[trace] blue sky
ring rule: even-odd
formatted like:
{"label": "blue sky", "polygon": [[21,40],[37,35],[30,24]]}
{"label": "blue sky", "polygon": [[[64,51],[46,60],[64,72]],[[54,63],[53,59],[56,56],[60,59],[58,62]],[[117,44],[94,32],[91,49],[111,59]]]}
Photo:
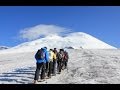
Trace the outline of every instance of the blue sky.
{"label": "blue sky", "polygon": [[89,34],[107,43],[116,47],[120,47],[119,35],[120,33],[120,7],[118,6],[0,6],[0,45],[8,46],[12,47],[24,42],[18,38],[20,31],[26,28],[33,27],[42,24],[49,24],[67,28],[72,29],[73,32],[84,32]]}

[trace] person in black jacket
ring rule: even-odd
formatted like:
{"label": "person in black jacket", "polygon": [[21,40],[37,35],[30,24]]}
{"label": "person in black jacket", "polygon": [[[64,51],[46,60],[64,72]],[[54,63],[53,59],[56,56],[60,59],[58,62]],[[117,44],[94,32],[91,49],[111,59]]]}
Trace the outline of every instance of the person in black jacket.
{"label": "person in black jacket", "polygon": [[57,66],[58,74],[62,73],[61,72],[62,67],[63,63],[62,64],[64,57],[64,53],[63,49],[59,49],[61,50],[59,51],[57,57],[58,55]]}
{"label": "person in black jacket", "polygon": [[63,59],[64,69],[68,68],[67,67],[67,63],[68,63],[69,56],[67,51],[64,51],[64,61]]}

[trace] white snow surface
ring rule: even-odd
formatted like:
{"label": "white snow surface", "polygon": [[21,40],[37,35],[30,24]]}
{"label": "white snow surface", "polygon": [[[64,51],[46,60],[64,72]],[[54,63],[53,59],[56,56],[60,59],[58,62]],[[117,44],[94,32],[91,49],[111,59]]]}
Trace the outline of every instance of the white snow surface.
{"label": "white snow surface", "polygon": [[49,48],[47,49],[53,48],[55,47],[59,49],[62,48],[69,47],[73,47],[75,49],[80,49],[81,47],[85,49],[116,49],[116,48],[103,42],[104,41],[99,40],[92,36],[88,34],[81,32],[73,32],[75,33],[71,33],[63,37],[55,34],[53,35],[49,35],[43,38],[28,42],[23,43],[19,45],[9,49],[0,51],[1,55],[3,53],[7,54],[6,53],[24,52],[36,51],[37,49],[41,49],[40,48],[45,46]]}
{"label": "white snow surface", "polygon": [[[38,84],[120,84],[120,50],[118,49],[82,49],[78,50],[74,49],[68,49],[69,54],[70,58],[68,62],[68,69],[63,71],[62,72],[61,74],[54,76],[50,79],[47,79],[47,80],[43,82],[39,82]],[[34,58],[34,56],[35,52],[25,52],[19,53],[21,52],[15,52],[17,53],[12,53],[0,54],[0,84],[30,84],[33,80],[35,72],[36,66],[36,62]]]}

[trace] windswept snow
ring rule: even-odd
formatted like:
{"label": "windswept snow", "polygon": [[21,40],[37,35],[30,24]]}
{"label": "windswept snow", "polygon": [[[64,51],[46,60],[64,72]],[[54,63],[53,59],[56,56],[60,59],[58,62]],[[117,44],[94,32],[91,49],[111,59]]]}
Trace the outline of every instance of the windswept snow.
{"label": "windswept snow", "polygon": [[[69,49],[68,50],[70,58],[68,64],[68,69],[63,71],[62,72],[60,75],[54,76],[50,79],[47,79],[47,80],[43,82],[39,82],[39,84],[120,84],[120,50],[114,49],[115,50],[109,49],[98,50],[96,49],[83,49],[79,50]],[[21,53],[12,53],[0,55],[0,74],[0,84],[28,84],[32,82],[34,77],[36,64],[35,61],[34,56],[35,52],[25,52]]]}

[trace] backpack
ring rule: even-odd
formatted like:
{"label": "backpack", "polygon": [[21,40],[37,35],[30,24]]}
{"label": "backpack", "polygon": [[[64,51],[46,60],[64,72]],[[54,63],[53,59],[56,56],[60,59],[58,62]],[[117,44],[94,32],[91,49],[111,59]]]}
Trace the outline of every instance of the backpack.
{"label": "backpack", "polygon": [[62,53],[58,53],[58,58],[59,60],[63,59],[63,54]]}
{"label": "backpack", "polygon": [[45,53],[43,49],[41,49],[37,51],[35,58],[38,60],[39,59],[43,59],[41,60],[45,59]]}
{"label": "backpack", "polygon": [[66,52],[64,52],[64,59],[67,60],[68,58],[68,53]]}

